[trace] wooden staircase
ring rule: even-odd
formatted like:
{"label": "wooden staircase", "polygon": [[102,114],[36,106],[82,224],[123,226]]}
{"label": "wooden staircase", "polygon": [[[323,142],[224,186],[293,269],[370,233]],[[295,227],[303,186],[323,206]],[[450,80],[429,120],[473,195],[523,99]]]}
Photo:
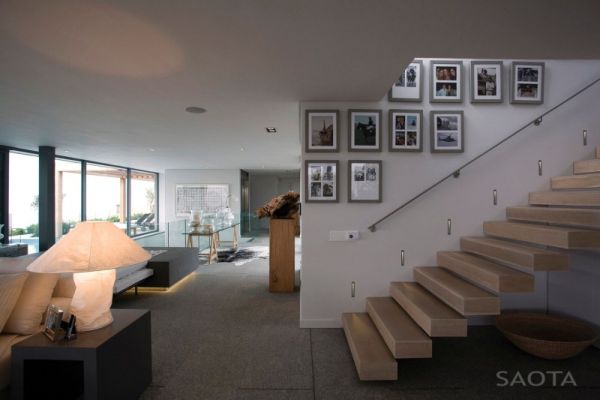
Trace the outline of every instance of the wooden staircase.
{"label": "wooden staircase", "polygon": [[415,282],[391,282],[390,297],[373,297],[366,300],[367,313],[345,313],[342,318],[343,325],[360,380],[396,380],[398,376],[397,358],[432,358],[432,337],[463,337],[467,335],[467,316],[500,315],[500,300],[497,293],[525,293],[534,291],[534,271],[560,271],[569,269],[568,254],[552,248],[571,249],[600,248],[600,145],[596,150],[596,159],[574,162],[574,175],[552,178],[550,191],[530,193],[528,206],[508,207],[506,211],[507,221],[488,221],[483,224],[484,237],[462,237],[460,243],[461,251],[442,251],[437,254],[438,266],[416,267],[412,270]]}

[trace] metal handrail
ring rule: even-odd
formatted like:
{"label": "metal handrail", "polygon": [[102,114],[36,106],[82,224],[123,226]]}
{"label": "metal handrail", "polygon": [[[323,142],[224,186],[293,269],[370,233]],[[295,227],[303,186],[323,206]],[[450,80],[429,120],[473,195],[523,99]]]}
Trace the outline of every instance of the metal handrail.
{"label": "metal handrail", "polygon": [[378,220],[368,227],[371,232],[375,232],[376,226],[390,217],[403,209],[447,180],[452,177],[458,178],[460,174],[461,170],[473,163],[509,140],[532,125],[539,126],[542,122],[544,117],[587,90],[591,87],[600,82],[600,78],[599,77],[558,104],[543,113],[538,117],[522,126],[511,134],[459,167],[451,173],[442,178],[424,190]]}

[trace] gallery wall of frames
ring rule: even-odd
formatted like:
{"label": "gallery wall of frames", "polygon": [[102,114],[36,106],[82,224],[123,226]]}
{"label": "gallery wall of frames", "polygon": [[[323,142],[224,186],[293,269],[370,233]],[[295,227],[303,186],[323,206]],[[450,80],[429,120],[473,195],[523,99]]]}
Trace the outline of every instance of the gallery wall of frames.
{"label": "gallery wall of frames", "polygon": [[[503,61],[472,61],[467,65],[461,60],[429,60],[429,103],[450,106],[445,110],[431,110],[427,116],[418,103],[423,103],[425,71],[423,60],[413,60],[401,74],[388,93],[388,102],[399,104],[397,108],[387,110],[387,117],[379,109],[348,109],[348,132],[340,132],[340,110],[305,110],[304,129],[305,153],[340,153],[340,134],[347,134],[348,152],[376,153],[385,151],[392,152],[424,152],[423,120],[428,117],[429,127],[429,152],[434,153],[463,153],[465,146],[465,127],[468,117],[460,107],[468,93],[471,104],[487,107],[503,103],[508,96],[510,104],[518,105],[543,105],[545,66],[543,62],[514,61],[510,64],[508,92],[505,96],[505,74]],[[370,203],[382,201],[382,160],[347,160],[348,178],[348,202]],[[305,160],[305,201],[319,203],[338,203],[340,160]],[[388,131],[383,133],[382,118],[388,118]],[[467,76],[463,70],[469,68]]]}

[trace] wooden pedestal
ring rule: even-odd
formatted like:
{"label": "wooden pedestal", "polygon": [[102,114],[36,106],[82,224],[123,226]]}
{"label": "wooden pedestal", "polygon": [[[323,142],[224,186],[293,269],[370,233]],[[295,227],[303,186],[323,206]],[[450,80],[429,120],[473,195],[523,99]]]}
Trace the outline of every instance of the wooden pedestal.
{"label": "wooden pedestal", "polygon": [[295,274],[294,265],[295,245],[294,241],[295,235],[295,219],[270,219],[270,228],[269,243],[270,247],[269,260],[269,292],[294,292],[294,280]]}

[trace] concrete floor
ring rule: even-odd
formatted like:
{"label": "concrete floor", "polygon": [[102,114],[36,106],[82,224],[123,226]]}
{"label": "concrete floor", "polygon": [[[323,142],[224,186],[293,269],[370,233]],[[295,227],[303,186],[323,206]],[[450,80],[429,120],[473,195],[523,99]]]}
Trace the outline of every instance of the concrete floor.
{"label": "concrete floor", "polygon": [[[448,399],[600,399],[600,350],[593,348],[571,360],[551,362],[531,357],[512,346],[492,327],[470,327],[468,338],[435,339],[433,359],[399,361],[399,380],[392,382],[360,382],[358,378],[342,329],[299,329],[299,292],[287,294],[272,294],[268,292],[268,260],[256,260],[241,266],[225,263],[200,266],[198,270],[168,292],[156,293],[125,294],[115,299],[114,308],[146,308],[152,311],[153,383],[142,395],[143,400],[245,399],[290,400]],[[525,376],[532,371],[562,371],[557,383],[561,384],[565,373],[570,372],[578,386],[552,387],[550,374],[544,387],[497,387],[503,382],[495,376],[500,371],[508,371],[505,375],[511,381],[517,372]],[[263,237],[247,244],[252,247],[265,242]],[[534,385],[539,382],[540,374],[534,373]],[[6,393],[0,394],[0,399],[6,398]]]}

